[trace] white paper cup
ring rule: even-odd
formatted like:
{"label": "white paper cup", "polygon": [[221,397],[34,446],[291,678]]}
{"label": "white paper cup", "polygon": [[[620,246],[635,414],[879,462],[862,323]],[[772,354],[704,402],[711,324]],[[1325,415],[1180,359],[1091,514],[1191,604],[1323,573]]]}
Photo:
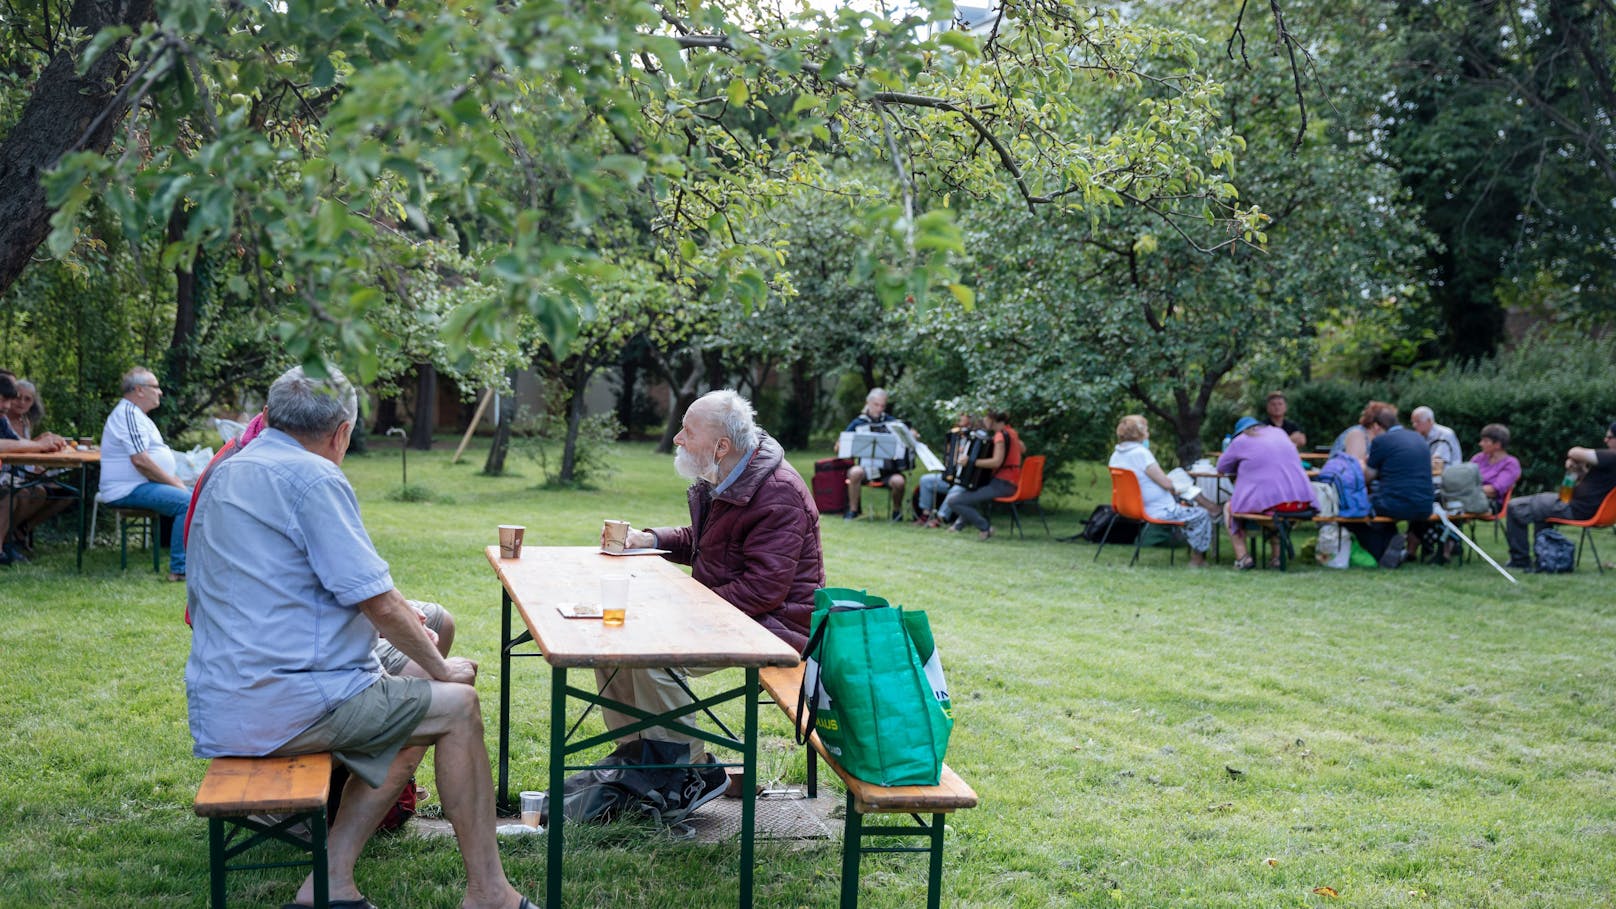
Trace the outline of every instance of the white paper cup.
{"label": "white paper cup", "polygon": [[499,542],[502,558],[515,559],[520,557],[526,527],[519,525],[498,525]]}
{"label": "white paper cup", "polygon": [[631,526],[629,522],[617,520],[607,520],[604,522],[602,547],[606,551],[612,553],[622,553],[627,547],[627,538]]}

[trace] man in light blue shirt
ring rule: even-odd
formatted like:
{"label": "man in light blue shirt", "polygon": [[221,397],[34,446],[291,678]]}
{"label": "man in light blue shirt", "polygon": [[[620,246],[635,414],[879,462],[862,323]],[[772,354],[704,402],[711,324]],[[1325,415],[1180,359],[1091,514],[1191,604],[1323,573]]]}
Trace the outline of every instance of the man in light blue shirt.
{"label": "man in light blue shirt", "polygon": [[[268,393],[267,430],[239,454],[219,464],[199,496],[190,526],[187,598],[194,632],[185,678],[196,756],[332,753],[352,771],[328,838],[329,892],[333,902],[362,900],[352,875],[358,854],[430,746],[436,745],[436,782],[445,813],[455,829],[469,879],[463,906],[484,909],[530,908],[504,877],[495,840],[492,785],[475,682],[476,663],[440,654],[392,580],[363,527],[354,493],[340,469],[357,413],[357,393],[338,372],[317,380],[294,368],[278,378]],[[423,670],[427,679],[387,676],[372,653],[379,632]],[[299,889],[297,906],[312,904],[312,875]]]}

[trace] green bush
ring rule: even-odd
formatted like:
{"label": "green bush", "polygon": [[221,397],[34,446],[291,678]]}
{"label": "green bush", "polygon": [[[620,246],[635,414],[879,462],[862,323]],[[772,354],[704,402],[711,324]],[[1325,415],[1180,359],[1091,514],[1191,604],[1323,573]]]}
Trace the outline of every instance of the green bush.
{"label": "green bush", "polygon": [[1458,435],[1467,457],[1476,452],[1480,429],[1490,422],[1504,423],[1512,433],[1509,451],[1521,461],[1524,470],[1519,492],[1528,493],[1553,487],[1561,478],[1566,450],[1573,446],[1600,447],[1604,429],[1616,418],[1616,385],[1611,364],[1616,361],[1616,339],[1557,339],[1533,336],[1514,349],[1473,365],[1405,374],[1383,382],[1324,380],[1302,384],[1287,391],[1292,415],[1307,428],[1312,444],[1328,445],[1339,431],[1354,422],[1368,399],[1385,400],[1398,405],[1405,423],[1415,406],[1431,406],[1439,423],[1451,427]]}

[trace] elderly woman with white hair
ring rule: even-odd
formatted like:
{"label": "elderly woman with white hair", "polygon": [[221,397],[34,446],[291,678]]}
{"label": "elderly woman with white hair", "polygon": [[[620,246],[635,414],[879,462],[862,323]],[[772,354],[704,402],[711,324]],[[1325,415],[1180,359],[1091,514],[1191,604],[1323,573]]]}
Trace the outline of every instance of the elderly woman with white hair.
{"label": "elderly woman with white hair", "polygon": [[1180,500],[1172,478],[1162,469],[1149,448],[1149,425],[1141,415],[1126,415],[1115,428],[1118,442],[1110,459],[1109,467],[1130,469],[1137,478],[1146,514],[1155,519],[1184,522],[1184,530],[1191,553],[1190,567],[1204,567],[1206,563],[1205,553],[1210,548],[1214,531],[1213,518],[1220,509],[1191,483],[1183,485],[1186,492],[1194,490],[1196,504],[1186,504]]}

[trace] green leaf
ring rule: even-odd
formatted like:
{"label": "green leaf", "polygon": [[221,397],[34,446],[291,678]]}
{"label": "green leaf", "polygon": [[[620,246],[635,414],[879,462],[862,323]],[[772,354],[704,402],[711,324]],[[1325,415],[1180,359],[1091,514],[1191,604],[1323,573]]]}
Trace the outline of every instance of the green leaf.
{"label": "green leaf", "polygon": [[975,294],[972,289],[964,285],[956,283],[949,283],[947,288],[967,312],[975,309]]}
{"label": "green leaf", "polygon": [[317,89],[324,89],[330,87],[335,82],[335,68],[329,56],[325,54],[317,60],[313,68],[311,79],[312,86]]}
{"label": "green leaf", "polygon": [[727,96],[729,103],[733,106],[741,106],[745,104],[751,95],[744,79],[736,78],[730,81],[727,90]]}
{"label": "green leaf", "polygon": [[133,34],[133,30],[128,26],[120,25],[101,29],[86,46],[77,66],[77,73],[82,76],[91,68],[99,57],[119,41]]}

